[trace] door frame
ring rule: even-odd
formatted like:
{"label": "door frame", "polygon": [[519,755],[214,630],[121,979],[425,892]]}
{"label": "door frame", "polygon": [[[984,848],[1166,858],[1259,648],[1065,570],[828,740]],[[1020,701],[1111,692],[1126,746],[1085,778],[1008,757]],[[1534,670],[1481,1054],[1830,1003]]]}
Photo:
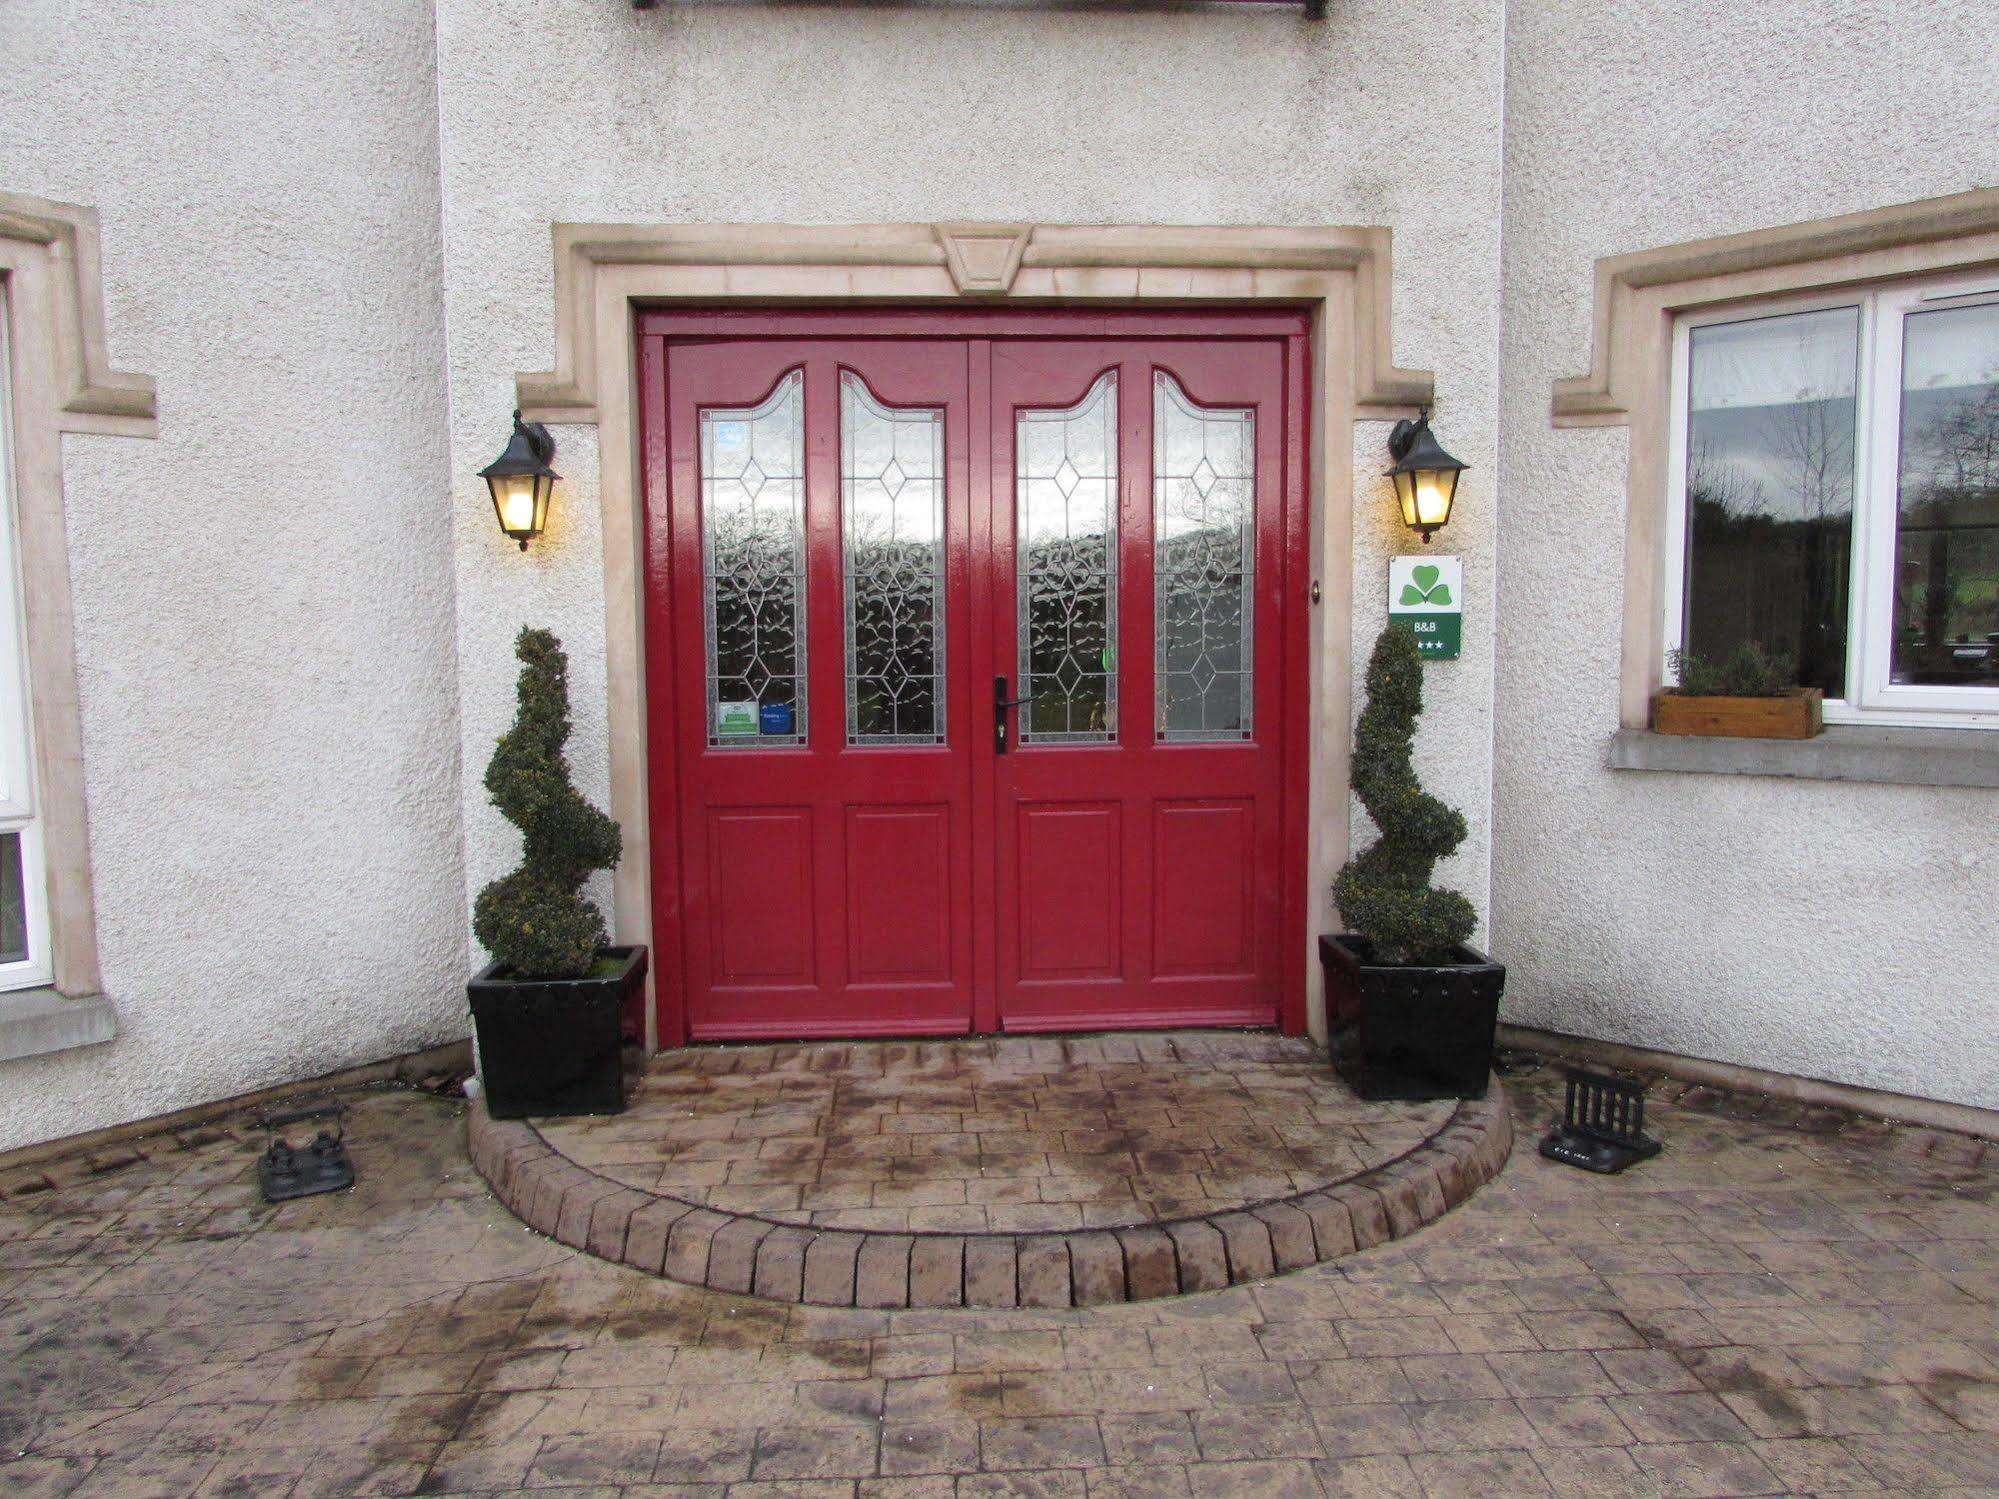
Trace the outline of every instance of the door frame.
{"label": "door frame", "polygon": [[[1307,321],[1304,452],[1308,566],[1318,619],[1307,626],[1305,825],[1288,827],[1287,864],[1299,869],[1301,999],[1285,996],[1283,1026],[1325,1038],[1322,986],[1308,947],[1311,927],[1330,915],[1329,881],[1350,847],[1348,770],[1352,691],[1354,423],[1408,417],[1433,398],[1431,374],[1396,367],[1390,351],[1391,234],[1386,227],[1178,227],[944,223],[867,225],[554,225],[554,368],[515,377],[516,402],[530,419],[597,430],[594,457],[566,485],[565,503],[601,514],[611,809],[625,832],[625,856],[613,878],[615,939],[656,944],[653,915],[661,902],[678,902],[670,860],[654,889],[643,627],[646,568],[643,508],[647,472],[662,459],[639,423],[643,313],[658,306],[717,311],[750,325],[784,307],[961,309],[991,307],[1100,311],[1261,309],[1303,313]],[[679,1046],[686,1038],[649,980],[644,1020],[648,1046]],[[568,452],[590,445],[587,431],[560,434]],[[672,953],[652,968],[671,973]]]}
{"label": "door frame", "polygon": [[[676,343],[938,340],[963,345],[1019,339],[1074,342],[1212,340],[1277,346],[1282,359],[1278,674],[1280,707],[1272,738],[1278,759],[1280,991],[1275,1009],[1281,1029],[1295,1035],[1306,1028],[1305,831],[1308,824],[1309,588],[1307,473],[1310,315],[1305,308],[1013,309],[889,307],[866,309],[823,307],[741,311],[678,307],[648,307],[637,312],[641,446],[646,456],[642,485],[645,693],[648,715],[648,785],[662,789],[651,805],[659,843],[648,842],[651,861],[653,975],[670,979],[655,989],[652,1017],[659,1037],[687,1038],[693,1028],[679,978],[686,970],[688,934],[679,885],[685,757],[672,717],[683,704],[676,677],[675,650],[652,631],[687,606],[679,591],[690,584],[672,566],[686,541],[674,534],[667,415],[669,350]],[[971,1032],[1049,1031],[1046,1022],[1003,1026],[994,933],[973,930]],[[995,768],[978,756],[984,705],[974,690],[967,752],[973,756],[972,800],[990,809]],[[992,420],[987,368],[973,363],[969,420],[978,433]],[[974,862],[970,898],[974,910],[992,907],[996,870]],[[837,1035],[908,1034],[907,1030],[863,1024],[838,1028]],[[991,481],[976,456],[964,503]]]}

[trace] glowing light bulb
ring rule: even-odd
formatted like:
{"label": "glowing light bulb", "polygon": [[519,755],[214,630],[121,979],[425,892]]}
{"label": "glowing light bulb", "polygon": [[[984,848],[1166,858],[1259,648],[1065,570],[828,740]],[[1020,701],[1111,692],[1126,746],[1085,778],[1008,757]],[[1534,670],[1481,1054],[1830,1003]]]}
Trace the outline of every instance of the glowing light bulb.
{"label": "glowing light bulb", "polygon": [[1433,475],[1425,474],[1417,485],[1417,517],[1420,524],[1434,526],[1443,524],[1448,516],[1451,501]]}
{"label": "glowing light bulb", "polygon": [[534,485],[531,479],[515,481],[509,485],[503,508],[505,529],[515,532],[526,531],[532,528],[534,519]]}

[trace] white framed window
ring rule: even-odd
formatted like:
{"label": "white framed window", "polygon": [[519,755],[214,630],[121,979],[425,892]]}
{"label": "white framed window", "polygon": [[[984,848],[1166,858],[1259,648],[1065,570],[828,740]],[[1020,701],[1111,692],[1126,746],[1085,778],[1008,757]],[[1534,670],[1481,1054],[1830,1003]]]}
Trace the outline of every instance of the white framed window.
{"label": "white framed window", "polygon": [[1799,684],[1824,689],[1827,721],[1999,727],[1999,273],[1985,272],[1716,309],[1682,316],[1675,325],[1665,540],[1665,645],[1714,660],[1751,641],[1795,662]]}
{"label": "white framed window", "polygon": [[19,538],[11,452],[5,306],[0,303],[0,990],[49,984],[53,978],[43,865],[42,827],[37,811]]}

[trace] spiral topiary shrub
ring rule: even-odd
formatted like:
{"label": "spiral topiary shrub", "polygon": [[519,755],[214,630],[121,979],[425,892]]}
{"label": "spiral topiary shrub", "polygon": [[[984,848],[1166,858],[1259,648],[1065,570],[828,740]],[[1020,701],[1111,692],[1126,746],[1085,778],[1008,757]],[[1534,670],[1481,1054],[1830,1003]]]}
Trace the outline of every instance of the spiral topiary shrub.
{"label": "spiral topiary shrub", "polygon": [[614,867],[621,854],[621,832],[614,820],[588,803],[572,785],[564,748],[570,733],[566,656],[555,636],[545,629],[522,628],[514,649],[523,664],[517,687],[518,709],[511,727],[499,739],[484,779],[491,801],[523,834],[521,866],[482,889],[474,906],[474,931],[480,942],[518,979],[574,979],[589,975],[608,939],[601,912],[581,891],[592,871]]}
{"label": "spiral topiary shrub", "polygon": [[1468,899],[1458,892],[1430,887],[1434,864],[1457,848],[1467,833],[1463,816],[1424,791],[1412,768],[1412,742],[1422,703],[1422,662],[1413,633],[1391,625],[1383,630],[1374,647],[1366,678],[1367,700],[1357,726],[1351,775],[1354,791],[1381,833],[1375,844],[1348,862],[1335,880],[1334,895],[1350,931],[1370,942],[1374,961],[1389,964],[1448,964],[1476,926],[1476,915]]}

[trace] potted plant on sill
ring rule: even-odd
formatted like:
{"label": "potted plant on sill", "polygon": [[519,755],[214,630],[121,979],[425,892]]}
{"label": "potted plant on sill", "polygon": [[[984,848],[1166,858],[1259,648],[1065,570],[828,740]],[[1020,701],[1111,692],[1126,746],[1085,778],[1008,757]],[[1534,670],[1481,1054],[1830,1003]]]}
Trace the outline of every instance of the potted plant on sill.
{"label": "potted plant on sill", "polygon": [[1727,659],[1718,663],[1688,651],[1674,651],[1669,658],[1678,683],[1657,693],[1652,700],[1651,727],[1657,733],[1714,737],[1811,738],[1823,731],[1822,689],[1798,687],[1795,660],[1786,656],[1773,656],[1755,642],[1745,642]]}
{"label": "potted plant on sill", "polygon": [[1429,885],[1434,864],[1458,847],[1466,832],[1463,816],[1424,791],[1411,766],[1411,748],[1421,704],[1422,664],[1414,634],[1391,624],[1376,641],[1366,677],[1367,701],[1357,725],[1352,771],[1353,789],[1379,830],[1378,841],[1343,867],[1333,890],[1348,932],[1319,938],[1333,1055],[1340,1072],[1363,1099],[1482,1098],[1488,1085],[1504,967],[1466,944],[1477,918],[1464,895]]}
{"label": "potted plant on sill", "polygon": [[645,946],[610,946],[600,911],[581,891],[591,871],[614,867],[622,851],[617,823],[586,801],[572,785],[564,748],[570,733],[566,654],[547,630],[522,628],[514,647],[521,662],[516,718],[497,744],[484,781],[492,802],[523,834],[521,866],[482,889],[474,906],[474,933],[494,958],[468,985],[485,1103],[492,1117],[618,1113],[623,1107],[622,1029],[626,1006],[646,974]]}

